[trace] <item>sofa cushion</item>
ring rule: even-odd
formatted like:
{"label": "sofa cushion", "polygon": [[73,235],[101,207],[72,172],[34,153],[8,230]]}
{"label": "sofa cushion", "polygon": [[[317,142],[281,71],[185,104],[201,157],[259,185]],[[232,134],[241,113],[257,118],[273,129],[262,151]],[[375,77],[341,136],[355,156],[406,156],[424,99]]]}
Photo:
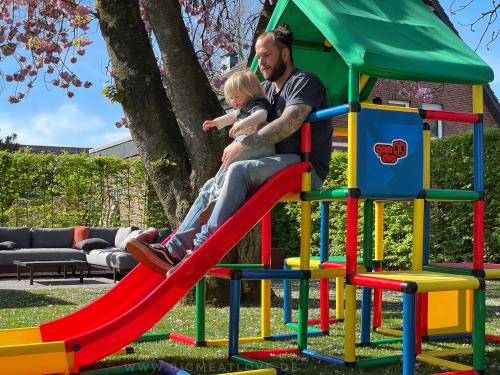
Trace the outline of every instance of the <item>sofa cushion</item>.
{"label": "sofa cushion", "polygon": [[15,242],[11,241],[3,241],[5,242],[0,242],[0,250],[13,250],[18,248],[18,246]]}
{"label": "sofa cushion", "polygon": [[109,243],[105,240],[100,238],[90,238],[83,240],[75,244],[75,248],[84,251],[88,251],[96,249],[102,249],[111,247]]}
{"label": "sofa cushion", "polygon": [[72,246],[74,234],[74,228],[72,227],[70,228],[32,228],[31,233],[31,248],[71,248]]}
{"label": "sofa cushion", "polygon": [[89,238],[100,238],[105,240],[110,244],[114,244],[116,235],[119,228],[107,228],[95,227],[91,227],[89,233]]}
{"label": "sofa cushion", "polygon": [[89,226],[75,226],[74,231],[73,246],[82,241],[88,238],[89,238],[89,234],[90,228]]}
{"label": "sofa cushion", "polygon": [[30,228],[22,227],[17,228],[5,227],[0,227],[0,242],[9,241],[15,242],[19,248],[30,248],[30,243],[31,235]]}
{"label": "sofa cushion", "polygon": [[25,261],[55,260],[66,260],[70,259],[79,260],[86,260],[86,256],[84,252],[70,248],[38,248],[34,249],[1,250],[0,266],[12,266],[14,260]]}
{"label": "sofa cushion", "polygon": [[144,230],[138,229],[134,230],[125,238],[120,247],[117,247],[121,250],[124,251],[126,245],[129,240],[137,238],[138,236],[144,232]]}
{"label": "sofa cushion", "polygon": [[131,227],[121,227],[123,228],[119,228],[116,234],[114,242],[114,246],[117,248],[122,248],[124,244],[124,242],[128,235],[132,232],[133,228]]}
{"label": "sofa cushion", "polygon": [[137,261],[128,253],[115,248],[110,249],[92,250],[87,255],[87,261],[90,265],[94,265],[104,267],[111,269],[117,269],[121,271],[125,271],[129,270],[133,268],[137,265]]}

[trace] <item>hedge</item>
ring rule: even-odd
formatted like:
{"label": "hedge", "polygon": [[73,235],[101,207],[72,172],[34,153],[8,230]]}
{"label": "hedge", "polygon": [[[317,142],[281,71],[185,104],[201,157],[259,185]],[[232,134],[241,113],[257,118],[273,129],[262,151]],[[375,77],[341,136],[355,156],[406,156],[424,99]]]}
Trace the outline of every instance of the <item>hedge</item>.
{"label": "hedge", "polygon": [[28,151],[12,152],[0,151],[0,226],[55,227],[63,227],[79,225],[110,227],[136,225],[143,227],[153,226],[165,228],[168,224],[158,200],[146,177],[144,166],[139,158],[135,158],[124,160],[117,157],[94,157],[84,154],[33,154]]}
{"label": "hedge", "polygon": [[[449,262],[472,261],[472,231],[473,211],[471,202],[431,203],[430,228],[430,255],[431,261]],[[431,141],[431,186],[435,188],[458,189],[473,189],[472,144],[472,133],[466,133],[461,135]],[[487,129],[484,134],[485,156],[485,261],[500,263],[500,174],[498,173],[500,157],[500,129]],[[385,266],[390,269],[401,268],[405,269],[411,267],[412,229],[412,202],[385,203],[384,245]],[[273,247],[285,247],[287,256],[299,256],[300,208],[298,204],[280,204],[272,210],[273,224]],[[330,203],[330,255],[345,255],[345,203]],[[325,183],[328,187],[346,187],[346,178],[347,156],[345,152],[333,151],[329,174]],[[314,202],[312,220],[312,254],[319,255],[319,213],[318,204]],[[360,204],[359,217],[359,249],[361,249],[361,233],[363,222],[362,204]]]}

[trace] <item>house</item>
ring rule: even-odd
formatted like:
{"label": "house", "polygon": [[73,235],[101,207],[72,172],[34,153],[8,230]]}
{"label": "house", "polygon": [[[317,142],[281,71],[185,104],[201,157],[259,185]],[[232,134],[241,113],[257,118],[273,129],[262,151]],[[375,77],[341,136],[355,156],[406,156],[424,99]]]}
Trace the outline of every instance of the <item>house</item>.
{"label": "house", "polygon": [[[366,99],[371,100],[376,97],[381,98],[383,104],[417,107],[424,109],[437,109],[446,111],[465,112],[472,112],[472,97],[470,84],[405,81],[402,86],[401,81],[386,79],[378,79],[376,83],[372,82],[373,87]],[[486,128],[500,126],[500,103],[488,84],[484,84],[484,124]],[[125,139],[90,150],[91,155],[117,155],[123,157],[133,156],[136,150],[130,137]],[[461,133],[472,129],[469,124],[438,121],[432,121],[431,126],[431,136],[437,138]],[[454,33],[459,35],[442,7],[437,0],[422,0]],[[320,58],[324,57],[324,49],[332,48],[319,43],[319,45],[312,43],[303,43],[297,48],[310,51],[305,56]],[[293,30],[299,30],[298,35],[308,27],[323,36],[324,32],[310,23],[304,22],[303,15],[288,22]],[[222,75],[227,76],[235,72],[246,68],[247,62],[236,62],[232,55],[223,63],[231,68]],[[345,75],[345,64],[341,62],[341,57],[337,53],[333,62],[338,64],[340,72],[334,72],[333,76]],[[334,148],[344,149],[347,147],[346,139],[341,137],[334,137]],[[334,119],[334,125],[341,127],[346,126],[347,122],[345,116]],[[462,45],[454,48],[466,48],[471,59],[478,58],[463,42]],[[308,63],[296,58],[296,66],[307,69]],[[423,89],[429,89],[431,95],[426,95],[424,99],[420,94]],[[434,46],[443,49],[447,47],[443,42]],[[335,65],[331,65],[325,74],[329,74]],[[223,96],[219,88],[218,93],[223,104]],[[426,60],[429,67],[433,69],[432,62]],[[304,3],[309,6],[317,1]],[[334,104],[336,99],[334,93],[333,98]],[[335,55],[334,50],[330,55]],[[417,87],[420,86],[420,93]],[[305,40],[300,40],[299,44]],[[337,97],[346,97],[341,95]]]}

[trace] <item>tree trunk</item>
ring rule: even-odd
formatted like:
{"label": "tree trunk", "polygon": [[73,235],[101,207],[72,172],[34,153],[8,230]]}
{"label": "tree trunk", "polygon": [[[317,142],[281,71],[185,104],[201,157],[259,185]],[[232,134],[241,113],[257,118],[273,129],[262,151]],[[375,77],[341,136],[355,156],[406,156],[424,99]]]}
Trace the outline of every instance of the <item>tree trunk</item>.
{"label": "tree trunk", "polygon": [[[98,0],[96,4],[101,28],[111,60],[119,99],[128,118],[130,131],[155,189],[171,223],[179,225],[202,184],[213,175],[221,163],[221,154],[228,139],[225,132],[212,131],[205,133],[201,126],[204,120],[222,115],[222,109],[217,98],[200,66],[184,25],[178,0],[143,0],[144,4],[162,55],[167,77],[167,83],[172,104],[166,94],[153,51],[140,16],[138,1]],[[254,229],[223,259],[224,263],[254,263],[259,261],[259,230]],[[212,278],[207,285],[207,300],[218,305],[227,304],[229,296],[229,284],[224,280]],[[259,288],[243,288],[243,300],[258,301]]]}
{"label": "tree trunk", "polygon": [[210,178],[214,176],[221,163],[221,156],[224,148],[228,143],[227,132],[214,130],[206,132],[202,130],[202,125],[205,120],[214,118],[223,114],[222,108],[214,91],[202,70],[192,45],[182,17],[182,11],[178,0],[143,0],[142,3],[146,11],[159,47],[167,78],[167,82],[170,94],[185,141],[192,168],[191,175],[191,182],[196,191]]}
{"label": "tree trunk", "polygon": [[189,181],[191,168],[181,133],[169,100],[166,95],[153,51],[140,16],[138,1],[98,0],[95,4],[98,15],[101,32],[104,38],[110,58],[117,91],[117,97],[121,104],[127,117],[132,138],[144,163],[145,167],[170,222],[174,224],[179,222],[187,210],[191,201],[192,191]]}

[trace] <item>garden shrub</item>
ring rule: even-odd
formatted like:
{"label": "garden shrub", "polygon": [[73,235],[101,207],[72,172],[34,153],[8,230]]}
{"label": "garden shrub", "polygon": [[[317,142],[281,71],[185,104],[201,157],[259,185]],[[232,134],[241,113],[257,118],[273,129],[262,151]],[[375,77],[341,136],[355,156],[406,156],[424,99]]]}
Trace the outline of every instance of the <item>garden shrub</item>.
{"label": "garden shrub", "polygon": [[143,164],[139,158],[124,159],[102,156],[94,157],[84,154],[32,154],[27,150],[12,153],[0,150],[0,226],[63,227],[78,225],[103,226],[111,227],[135,225],[142,227],[155,226],[165,228],[168,224],[158,199],[149,182]]}

